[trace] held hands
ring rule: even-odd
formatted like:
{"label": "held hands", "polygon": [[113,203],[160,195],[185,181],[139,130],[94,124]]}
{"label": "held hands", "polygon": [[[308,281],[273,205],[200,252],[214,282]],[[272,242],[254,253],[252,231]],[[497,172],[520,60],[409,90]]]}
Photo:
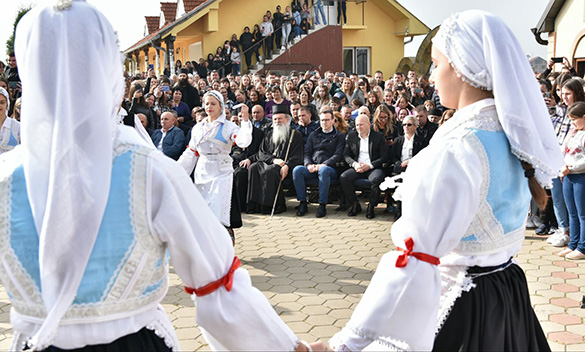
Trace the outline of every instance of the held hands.
{"label": "held hands", "polygon": [[282,167],[286,166],[285,165],[285,164],[284,160],[276,158],[276,159],[273,160],[273,164],[278,165]]}
{"label": "held hands", "polygon": [[314,173],[319,171],[320,169],[324,164],[311,164],[307,165],[307,168],[310,173]]}
{"label": "held hands", "polygon": [[363,173],[368,171],[371,169],[369,164],[363,163],[359,162],[361,163],[355,163],[354,168],[358,173]]}
{"label": "held hands", "polygon": [[239,166],[247,169],[250,167],[251,163],[252,162],[248,159],[247,159],[240,161]]}

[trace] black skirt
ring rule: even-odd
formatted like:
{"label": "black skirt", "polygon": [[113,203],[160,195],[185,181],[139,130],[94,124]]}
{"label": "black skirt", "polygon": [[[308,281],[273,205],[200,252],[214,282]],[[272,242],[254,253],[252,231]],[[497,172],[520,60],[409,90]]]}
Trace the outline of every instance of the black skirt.
{"label": "black skirt", "polygon": [[146,328],[144,328],[137,332],[124,336],[108,344],[90,345],[76,349],[66,350],[51,346],[44,350],[44,352],[59,352],[63,351],[88,352],[117,352],[140,351],[171,351],[162,338],[158,337],[153,331]]}
{"label": "black skirt", "polygon": [[[503,270],[472,279],[476,286],[468,292],[463,292],[461,297],[457,299],[447,320],[435,339],[433,351],[551,351],[545,335],[531,305],[526,278],[523,271],[519,266],[512,264]],[[491,271],[495,268],[470,267],[467,274],[475,274]]]}

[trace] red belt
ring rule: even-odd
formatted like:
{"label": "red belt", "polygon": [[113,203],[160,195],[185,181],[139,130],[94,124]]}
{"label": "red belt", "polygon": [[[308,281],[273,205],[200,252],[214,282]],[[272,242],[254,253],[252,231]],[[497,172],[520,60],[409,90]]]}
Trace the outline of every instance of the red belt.
{"label": "red belt", "polygon": [[207,295],[215,291],[221,287],[221,285],[225,287],[227,291],[231,291],[233,283],[233,277],[235,270],[239,268],[241,264],[240,260],[235,256],[232,264],[227,274],[220,279],[199,288],[195,288],[185,287],[185,292],[191,295],[193,293],[198,297]]}
{"label": "red belt", "polygon": [[412,256],[422,261],[435,265],[441,264],[439,258],[423,253],[417,252],[413,252],[414,243],[413,239],[410,237],[405,240],[406,249],[401,248],[397,246],[397,250],[403,252],[402,254],[398,256],[395,266],[398,267],[405,267],[408,261],[408,257]]}

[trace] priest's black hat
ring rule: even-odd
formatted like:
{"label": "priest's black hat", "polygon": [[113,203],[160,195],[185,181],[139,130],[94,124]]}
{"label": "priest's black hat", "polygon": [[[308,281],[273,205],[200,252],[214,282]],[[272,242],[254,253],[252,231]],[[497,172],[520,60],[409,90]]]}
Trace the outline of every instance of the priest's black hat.
{"label": "priest's black hat", "polygon": [[274,104],[272,108],[272,114],[285,114],[290,115],[290,112],[288,106],[283,104]]}

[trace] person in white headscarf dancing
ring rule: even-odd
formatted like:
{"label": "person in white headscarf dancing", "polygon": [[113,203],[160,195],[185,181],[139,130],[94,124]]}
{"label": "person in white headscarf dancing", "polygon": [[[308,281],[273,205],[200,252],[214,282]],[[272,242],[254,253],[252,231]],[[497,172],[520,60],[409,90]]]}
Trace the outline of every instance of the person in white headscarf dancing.
{"label": "person in white headscarf dancing", "polygon": [[499,18],[482,11],[472,10],[453,15],[445,21],[433,40],[432,57],[435,66],[431,78],[444,106],[457,109],[456,114],[438,130],[428,147],[411,160],[398,193],[402,194],[402,217],[392,226],[391,236],[398,249],[383,256],[369,286],[347,325],[329,341],[337,351],[382,350],[473,350],[528,351],[550,350],[547,341],[531,305],[524,273],[512,258],[519,252],[525,235],[525,223],[531,192],[541,206],[547,201],[542,186],[549,186],[562,167],[562,160],[544,102],[526,57],[511,31]]}
{"label": "person in white headscarf dancing", "polygon": [[242,227],[241,212],[238,201],[232,201],[233,172],[232,159],[230,154],[233,143],[242,148],[248,147],[252,140],[252,124],[247,118],[241,123],[241,127],[226,119],[225,112],[225,103],[220,92],[212,90],[206,93],[203,98],[203,104],[208,117],[194,126],[188,146],[177,162],[190,174],[194,171],[194,182],[210,208],[220,221],[228,230],[233,242],[236,240],[232,229]]}
{"label": "person in white headscarf dancing", "polygon": [[10,108],[10,98],[8,92],[4,88],[0,87],[0,154],[4,153],[11,150],[20,143],[20,122],[8,116],[8,112]]}
{"label": "person in white headscarf dancing", "polygon": [[[308,350],[274,311],[262,293],[251,286],[249,274],[241,268],[227,235],[216,236],[225,231],[182,169],[175,162],[153,148],[130,142],[132,138],[121,138],[120,129],[114,126],[123,89],[122,62],[114,30],[102,14],[84,1],[60,0],[56,6],[37,6],[22,18],[17,28],[15,46],[23,89],[23,100],[35,103],[22,105],[22,145],[0,157],[0,279],[11,300],[11,320],[14,330],[13,350],[51,350],[61,349],[166,351],[179,349],[173,326],[159,304],[168,290],[168,253],[176,272],[187,286],[186,290],[197,304],[197,322],[213,350]],[[80,115],[79,110],[91,105],[92,109]]]}

